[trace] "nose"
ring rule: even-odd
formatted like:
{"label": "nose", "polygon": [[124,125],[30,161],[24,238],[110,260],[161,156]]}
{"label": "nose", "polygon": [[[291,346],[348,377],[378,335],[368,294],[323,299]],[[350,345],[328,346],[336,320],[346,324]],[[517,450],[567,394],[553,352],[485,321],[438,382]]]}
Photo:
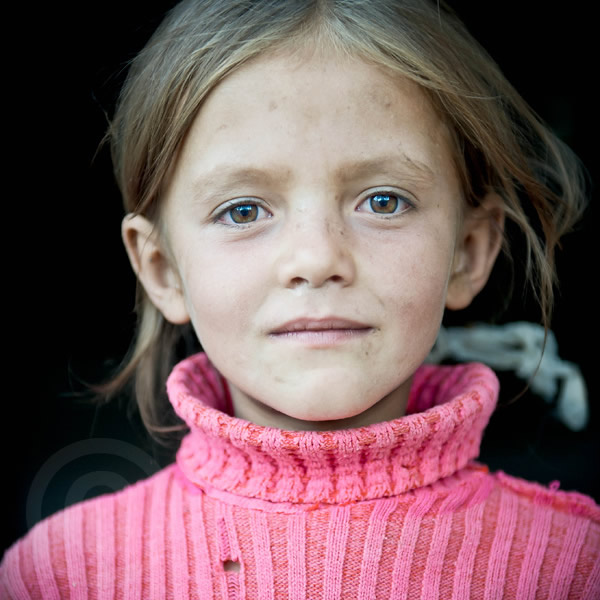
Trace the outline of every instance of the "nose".
{"label": "nose", "polygon": [[278,275],[281,286],[292,289],[303,286],[318,288],[332,282],[344,287],[353,283],[356,273],[356,267],[349,233],[341,222],[337,222],[324,216],[315,215],[311,218],[301,219],[290,225],[284,236],[278,267]]}

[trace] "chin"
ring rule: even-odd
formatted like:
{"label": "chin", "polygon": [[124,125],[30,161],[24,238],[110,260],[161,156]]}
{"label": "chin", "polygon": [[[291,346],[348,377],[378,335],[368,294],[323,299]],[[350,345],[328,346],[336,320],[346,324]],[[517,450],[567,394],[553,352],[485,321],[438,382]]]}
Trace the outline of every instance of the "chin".
{"label": "chin", "polygon": [[[294,419],[310,422],[337,421],[354,418],[368,411],[379,401],[379,397],[372,400],[367,398],[363,395],[358,399],[353,399],[350,393],[340,394],[338,389],[333,385],[324,390],[307,390],[300,395],[294,394],[294,399],[290,402],[286,402],[286,405],[279,408],[280,412]],[[335,398],[331,393],[331,389],[336,389]],[[356,394],[356,388],[353,393]]]}
{"label": "chin", "polygon": [[353,412],[341,411],[325,411],[321,410],[309,411],[303,411],[299,413],[290,414],[286,415],[291,418],[309,423],[338,422],[354,418],[362,414],[369,409],[365,409],[365,411]]}
{"label": "chin", "polygon": [[377,386],[374,377],[369,378],[362,372],[360,377],[354,376],[346,370],[344,373],[336,372],[305,374],[305,378],[266,378],[243,385],[230,381],[236,416],[258,424],[286,429],[309,430],[346,429],[388,420],[402,416],[404,405],[403,399],[397,396],[397,382],[379,381]]}

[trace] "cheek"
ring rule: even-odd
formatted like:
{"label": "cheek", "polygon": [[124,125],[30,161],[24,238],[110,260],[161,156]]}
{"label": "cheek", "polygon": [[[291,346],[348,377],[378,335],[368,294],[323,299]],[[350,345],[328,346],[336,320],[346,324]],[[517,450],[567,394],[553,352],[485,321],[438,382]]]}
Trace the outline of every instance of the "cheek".
{"label": "cheek", "polygon": [[429,237],[415,240],[410,245],[411,251],[397,252],[395,260],[389,262],[386,269],[380,268],[378,276],[383,283],[381,300],[391,309],[395,319],[401,324],[405,331],[409,331],[415,335],[423,335],[424,331],[433,332],[429,335],[436,335],[444,310],[446,295],[451,263],[453,245]]}
{"label": "cheek", "polygon": [[260,279],[252,268],[248,264],[227,260],[213,252],[210,261],[196,261],[189,263],[183,274],[186,302],[195,330],[202,343],[216,336],[223,339],[237,335],[247,327],[248,321],[255,310],[260,289]]}

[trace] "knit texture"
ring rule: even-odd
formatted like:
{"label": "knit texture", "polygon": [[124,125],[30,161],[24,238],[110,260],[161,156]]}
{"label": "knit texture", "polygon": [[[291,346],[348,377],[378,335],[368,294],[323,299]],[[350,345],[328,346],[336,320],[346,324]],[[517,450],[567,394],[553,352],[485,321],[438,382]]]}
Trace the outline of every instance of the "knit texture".
{"label": "knit texture", "polygon": [[473,461],[497,397],[498,381],[488,368],[478,364],[450,367],[424,366],[415,374],[406,417],[357,429],[328,432],[295,432],[257,426],[228,415],[229,400],[226,386],[204,355],[197,355],[176,366],[166,386],[173,406],[191,429],[178,451],[176,464],[124,490],[80,503],[42,521],[5,553],[0,570],[1,599],[199,599],[242,600],[448,599],[589,600],[600,598],[600,508],[587,496],[545,488],[489,469]]}

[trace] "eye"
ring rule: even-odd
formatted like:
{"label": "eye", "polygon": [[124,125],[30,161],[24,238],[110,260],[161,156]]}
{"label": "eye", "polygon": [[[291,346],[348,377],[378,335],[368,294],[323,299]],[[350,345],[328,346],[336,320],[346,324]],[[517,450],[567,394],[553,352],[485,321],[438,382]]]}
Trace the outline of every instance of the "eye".
{"label": "eye", "polygon": [[263,208],[255,203],[247,202],[237,204],[228,206],[218,214],[215,220],[228,225],[241,225],[250,224],[261,219],[270,217],[271,215]]}
{"label": "eye", "polygon": [[376,214],[387,215],[399,214],[404,212],[412,207],[412,203],[401,195],[390,192],[378,192],[367,197],[359,206],[357,210]]}

